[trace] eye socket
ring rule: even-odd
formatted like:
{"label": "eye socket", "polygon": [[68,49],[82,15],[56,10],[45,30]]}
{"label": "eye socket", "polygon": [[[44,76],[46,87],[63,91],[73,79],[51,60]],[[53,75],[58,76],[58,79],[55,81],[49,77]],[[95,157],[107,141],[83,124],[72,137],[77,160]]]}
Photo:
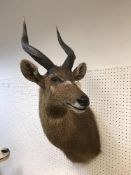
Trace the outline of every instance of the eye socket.
{"label": "eye socket", "polygon": [[53,82],[58,83],[62,83],[63,82],[59,77],[55,76],[56,77],[52,77],[51,80]]}

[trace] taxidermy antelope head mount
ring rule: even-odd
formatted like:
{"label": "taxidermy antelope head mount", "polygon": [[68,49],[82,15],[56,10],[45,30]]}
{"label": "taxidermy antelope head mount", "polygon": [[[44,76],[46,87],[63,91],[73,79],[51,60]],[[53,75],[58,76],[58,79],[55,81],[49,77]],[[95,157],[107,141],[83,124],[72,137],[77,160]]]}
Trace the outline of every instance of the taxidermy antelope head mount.
{"label": "taxidermy antelope head mount", "polygon": [[39,110],[41,123],[44,131],[47,137],[50,141],[54,145],[62,150],[69,159],[73,162],[86,162],[90,160],[96,156],[100,151],[100,143],[98,130],[96,124],[93,113],[89,107],[89,99],[87,95],[77,86],[76,81],[81,80],[84,76],[86,72],[86,63],[81,63],[72,71],[73,64],[76,57],[73,51],[63,40],[57,28],[57,34],[58,40],[60,45],[66,53],[67,57],[62,66],[58,66],[53,63],[48,57],[32,46],[29,43],[25,21],[24,21],[23,25],[22,46],[25,52],[26,52],[37,62],[44,67],[48,72],[44,75],[40,75],[36,66],[32,63],[27,60],[21,60],[21,70],[24,76],[29,80],[36,83],[40,86],[39,99]]}

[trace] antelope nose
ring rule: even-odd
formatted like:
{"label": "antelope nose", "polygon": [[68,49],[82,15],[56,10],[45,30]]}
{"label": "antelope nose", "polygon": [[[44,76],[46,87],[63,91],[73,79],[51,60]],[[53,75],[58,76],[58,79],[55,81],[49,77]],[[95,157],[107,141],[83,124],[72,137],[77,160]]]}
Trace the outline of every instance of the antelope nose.
{"label": "antelope nose", "polygon": [[1,150],[2,153],[7,153],[11,151],[7,148]]}
{"label": "antelope nose", "polygon": [[89,99],[86,95],[83,95],[81,96],[77,99],[77,101],[81,106],[85,106],[83,107],[89,106],[89,102],[90,104]]}

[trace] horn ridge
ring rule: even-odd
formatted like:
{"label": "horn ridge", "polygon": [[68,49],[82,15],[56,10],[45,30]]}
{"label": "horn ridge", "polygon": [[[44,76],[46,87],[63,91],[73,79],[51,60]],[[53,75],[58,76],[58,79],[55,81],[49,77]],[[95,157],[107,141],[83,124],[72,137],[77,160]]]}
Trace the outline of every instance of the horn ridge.
{"label": "horn ridge", "polygon": [[48,70],[54,67],[55,66],[51,60],[45,55],[34,47],[30,45],[29,44],[28,36],[27,33],[27,29],[25,20],[24,18],[23,25],[23,32],[21,41],[22,47],[24,50],[26,52],[36,61]]}
{"label": "horn ridge", "polygon": [[74,62],[74,61],[76,57],[73,50],[64,42],[57,27],[56,28],[58,41],[60,45],[66,53],[68,55],[65,61],[64,60],[63,66],[67,68],[72,69]]}

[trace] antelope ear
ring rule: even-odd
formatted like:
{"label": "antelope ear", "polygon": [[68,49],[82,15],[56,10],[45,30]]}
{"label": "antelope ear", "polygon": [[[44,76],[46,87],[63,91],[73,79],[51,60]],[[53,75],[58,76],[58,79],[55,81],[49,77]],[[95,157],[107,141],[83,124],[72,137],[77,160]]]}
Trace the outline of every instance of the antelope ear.
{"label": "antelope ear", "polygon": [[75,81],[81,80],[85,75],[86,73],[87,68],[85,63],[82,63],[80,64],[74,69],[73,74]]}
{"label": "antelope ear", "polygon": [[40,80],[41,75],[39,74],[38,69],[34,64],[27,60],[22,60],[20,64],[21,71],[25,78],[27,78],[29,80],[38,84]]}

